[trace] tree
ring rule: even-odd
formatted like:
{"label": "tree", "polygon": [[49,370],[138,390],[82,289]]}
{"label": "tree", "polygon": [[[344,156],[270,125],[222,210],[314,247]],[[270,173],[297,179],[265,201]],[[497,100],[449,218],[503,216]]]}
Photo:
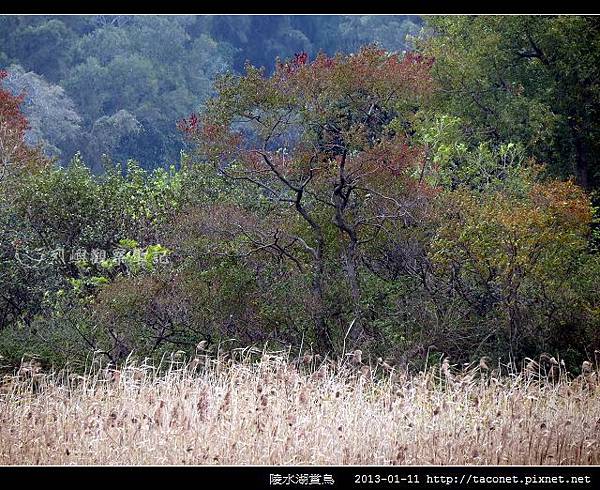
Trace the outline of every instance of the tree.
{"label": "tree", "polygon": [[452,16],[427,19],[432,35],[421,43],[422,52],[437,59],[432,73],[441,87],[435,105],[438,112],[460,117],[479,140],[491,140],[497,144],[510,141],[521,144],[557,176],[575,175],[580,185],[589,190],[600,186],[600,174],[596,156],[600,137],[599,112],[600,108],[598,67],[600,63],[600,21],[594,17],[571,16]]}
{"label": "tree", "polygon": [[[117,159],[128,158],[119,151],[123,140],[129,137],[134,137],[142,131],[142,126],[132,114],[127,111],[122,109],[112,116],[102,116],[95,121],[90,132],[88,139],[87,153],[93,155],[105,155]],[[96,167],[94,169],[100,171],[100,168]]]}
{"label": "tree", "polygon": [[493,338],[501,351],[507,347],[512,360],[521,359],[535,349],[548,350],[558,348],[564,352],[575,343],[578,351],[596,346],[587,344],[596,334],[581,331],[597,325],[597,316],[592,312],[598,308],[597,299],[589,300],[590,292],[582,293],[579,284],[587,274],[597,274],[597,257],[589,253],[588,247],[593,211],[588,195],[571,181],[555,181],[539,182],[529,170],[529,175],[523,175],[521,184],[514,188],[508,186],[483,193],[463,188],[442,195],[437,206],[439,224],[428,251],[432,274],[438,286],[444,284],[456,296],[464,300],[463,310],[477,312],[476,330],[463,338],[474,338],[474,348]]}
{"label": "tree", "polygon": [[[14,96],[11,92],[4,89],[0,86],[0,183],[8,177],[34,168],[47,163],[38,150],[28,146],[25,141],[25,134],[29,127],[29,123],[21,111],[24,95]],[[8,75],[6,71],[0,70],[0,84]]]}
{"label": "tree", "polygon": [[162,225],[171,220],[181,192],[180,175],[160,169],[149,174],[131,161],[125,170],[118,166],[108,166],[100,177],[96,175],[77,157],[67,167],[49,166],[36,173],[21,174],[13,186],[9,202],[0,200],[0,329],[7,338],[0,337],[0,346],[3,340],[19,339],[7,349],[18,358],[33,345],[46,344],[51,337],[59,344],[45,346],[44,351],[53,357],[77,344],[79,350],[72,355],[85,355],[85,349],[101,348],[112,358],[119,343],[109,335],[111,325],[95,323],[94,300],[101,287],[120,277],[128,278],[143,273],[154,273],[154,259],[167,253],[166,249],[160,246]]}
{"label": "tree", "polygon": [[100,155],[93,150],[103,145],[97,141],[98,126],[106,127],[107,118],[113,118],[121,111],[127,111],[137,122],[140,131],[131,131],[126,138],[118,138],[114,145],[105,145],[112,158],[124,160],[134,158],[149,167],[178,161],[182,144],[175,123],[209,95],[213,76],[229,65],[228,47],[216,43],[206,34],[191,40],[185,29],[185,23],[176,17],[133,17],[119,27],[110,20],[79,39],[73,48],[75,61],[63,80],[64,87],[73,97],[84,116],[84,134],[80,145],[86,160],[96,168],[101,166]]}
{"label": "tree", "polygon": [[[327,327],[324,308],[327,255],[336,251],[340,253],[352,300],[353,319],[349,338],[356,343],[364,334],[359,273],[360,246],[372,240],[389,226],[410,223],[413,213],[424,196],[425,184],[420,178],[422,149],[411,140],[412,124],[417,110],[432,88],[429,72],[431,61],[421,56],[390,54],[370,46],[355,55],[319,56],[310,63],[305,52],[297,54],[294,59],[278,65],[273,75],[267,77],[262,70],[249,66],[244,76],[227,75],[216,83],[217,97],[209,102],[200,120],[196,115],[181,123],[181,127],[198,146],[200,160],[211,163],[224,178],[251,184],[268,203],[290,223],[285,229],[289,239],[284,247],[278,237],[279,226],[273,229],[274,235],[267,241],[254,239],[258,247],[279,247],[291,259],[300,247],[312,257],[316,336],[322,350],[333,350],[333,335]],[[298,220],[308,227],[308,235],[299,232]]]}
{"label": "tree", "polygon": [[408,36],[418,34],[423,21],[418,17],[398,15],[392,16],[364,15],[348,15],[341,18],[336,41],[344,43],[344,49],[350,52],[354,51],[366,44],[375,42],[381,47],[390,51],[399,51],[406,48],[409,43]]}
{"label": "tree", "polygon": [[71,63],[71,53],[69,48],[77,35],[60,19],[49,16],[15,16],[6,20],[0,36],[5,37],[1,43],[3,48],[13,63],[18,63],[27,70],[31,70],[42,75],[52,83],[57,83],[64,71]]}
{"label": "tree", "polygon": [[[33,72],[27,72],[21,67],[13,64],[8,70],[8,75],[5,79],[5,85],[14,95],[23,93],[22,110],[30,125],[25,134],[25,140],[30,145],[40,145],[49,156],[60,156],[62,152],[60,148],[69,149],[74,153],[74,147],[81,134],[81,118],[77,113],[73,102],[66,94],[62,87],[49,83],[41,76]],[[66,155],[70,158],[73,155]]]}
{"label": "tree", "polygon": [[[44,157],[39,148],[30,148],[25,141],[25,135],[29,126],[26,118],[21,111],[24,95],[15,96],[9,91],[0,86],[0,282],[1,286],[0,301],[0,329],[8,322],[14,320],[20,314],[24,285],[23,277],[16,272],[13,266],[15,243],[24,237],[16,234],[20,227],[11,207],[21,188],[22,180],[38,174],[38,171],[48,167],[49,161]],[[6,71],[0,71],[0,84],[6,79],[7,75]]]}

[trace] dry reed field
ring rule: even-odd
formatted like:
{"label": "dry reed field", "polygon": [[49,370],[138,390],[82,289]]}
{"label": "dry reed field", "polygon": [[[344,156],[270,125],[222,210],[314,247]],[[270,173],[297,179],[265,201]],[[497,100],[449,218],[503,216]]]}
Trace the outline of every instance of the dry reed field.
{"label": "dry reed field", "polygon": [[260,362],[241,362],[224,359],[198,358],[186,365],[173,364],[159,374],[152,366],[130,364],[118,371],[101,368],[91,369],[86,376],[41,373],[33,362],[25,365],[14,375],[5,377],[0,392],[0,464],[266,464],[283,465],[306,464],[600,464],[600,392],[593,372],[570,380],[561,375],[559,380],[524,372],[502,377],[480,366],[459,371],[450,369],[448,362],[415,376],[392,370],[383,363],[372,368],[315,361],[307,357],[294,364],[282,357],[264,355]]}

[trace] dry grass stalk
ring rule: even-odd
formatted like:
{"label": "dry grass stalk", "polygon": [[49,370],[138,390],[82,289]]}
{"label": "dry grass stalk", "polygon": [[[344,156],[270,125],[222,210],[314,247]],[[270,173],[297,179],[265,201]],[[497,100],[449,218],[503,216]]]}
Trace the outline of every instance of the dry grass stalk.
{"label": "dry grass stalk", "polygon": [[355,352],[349,362],[341,366],[306,357],[294,365],[281,356],[266,355],[257,363],[195,358],[189,365],[178,365],[159,375],[153,367],[130,365],[120,370],[97,370],[85,376],[40,373],[38,369],[28,365],[5,380],[0,391],[0,464],[458,464],[600,464],[600,391],[588,365],[580,380],[548,380],[530,377],[531,365],[522,376],[490,377],[485,362],[465,373],[452,372],[448,361],[439,369],[415,376],[381,365],[372,370],[358,365]]}

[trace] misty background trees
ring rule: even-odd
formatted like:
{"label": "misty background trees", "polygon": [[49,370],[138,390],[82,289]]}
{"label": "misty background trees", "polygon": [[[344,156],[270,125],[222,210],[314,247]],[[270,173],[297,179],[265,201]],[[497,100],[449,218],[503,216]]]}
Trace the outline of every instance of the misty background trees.
{"label": "misty background trees", "polygon": [[11,73],[6,85],[15,94],[25,91],[27,95],[24,111],[30,122],[28,141],[42,144],[47,154],[56,156],[66,165],[77,150],[94,170],[100,171],[103,152],[116,160],[137,159],[145,169],[177,163],[183,145],[175,123],[197,108],[212,94],[212,83],[217,75],[228,70],[243,71],[245,61],[273,70],[276,57],[286,58],[303,51],[314,57],[321,50],[329,54],[356,51],[361,45],[376,42],[391,50],[404,50],[406,34],[419,32],[422,20],[414,16],[93,16],[0,16],[0,66]]}

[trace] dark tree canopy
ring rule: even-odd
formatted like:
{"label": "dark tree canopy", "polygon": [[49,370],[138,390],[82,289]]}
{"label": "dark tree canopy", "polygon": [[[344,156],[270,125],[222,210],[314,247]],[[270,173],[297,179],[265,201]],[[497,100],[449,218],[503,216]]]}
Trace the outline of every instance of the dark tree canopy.
{"label": "dark tree canopy", "polygon": [[597,156],[600,151],[600,21],[599,17],[567,16],[456,16],[430,19],[431,36],[424,43],[424,51],[437,58],[435,73],[443,88],[439,93],[439,110],[459,116],[479,138],[522,143],[557,176],[575,175],[579,183],[587,189],[598,189],[600,182],[600,167]]}

